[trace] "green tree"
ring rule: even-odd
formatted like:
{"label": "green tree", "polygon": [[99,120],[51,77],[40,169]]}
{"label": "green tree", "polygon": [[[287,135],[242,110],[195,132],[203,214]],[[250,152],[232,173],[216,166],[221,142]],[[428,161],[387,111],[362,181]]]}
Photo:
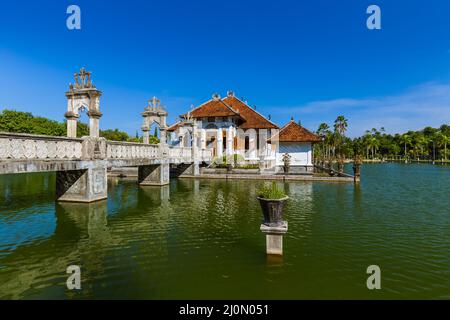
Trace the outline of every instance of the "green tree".
{"label": "green tree", "polygon": [[410,135],[406,134],[402,134],[400,138],[401,143],[404,145],[404,153],[405,159],[407,156],[407,147],[409,144],[410,146],[412,141]]}

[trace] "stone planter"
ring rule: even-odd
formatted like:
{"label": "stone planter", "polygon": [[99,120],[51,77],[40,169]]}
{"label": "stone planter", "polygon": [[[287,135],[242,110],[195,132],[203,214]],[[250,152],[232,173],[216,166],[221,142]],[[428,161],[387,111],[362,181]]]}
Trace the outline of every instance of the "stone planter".
{"label": "stone planter", "polygon": [[344,163],[342,162],[338,162],[338,173],[343,173],[344,169]]}
{"label": "stone planter", "polygon": [[287,195],[286,197],[279,199],[268,199],[257,197],[260,203],[261,208],[263,212],[264,221],[263,224],[267,226],[273,227],[282,226],[283,224],[283,208],[285,204],[289,198]]}
{"label": "stone planter", "polygon": [[361,164],[357,163],[354,163],[353,166],[353,172],[355,177],[359,177],[360,175]]}

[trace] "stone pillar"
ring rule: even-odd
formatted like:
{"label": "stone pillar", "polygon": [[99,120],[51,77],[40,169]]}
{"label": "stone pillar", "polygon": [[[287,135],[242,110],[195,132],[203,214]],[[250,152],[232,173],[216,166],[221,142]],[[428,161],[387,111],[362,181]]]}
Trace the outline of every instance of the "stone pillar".
{"label": "stone pillar", "polygon": [[283,235],[287,232],[288,228],[287,221],[283,221],[283,223],[281,226],[271,227],[264,224],[261,224],[260,230],[266,235],[266,255],[283,255]]}
{"label": "stone pillar", "polygon": [[223,154],[223,137],[222,128],[218,128],[217,131],[217,142],[216,140],[217,148],[217,157],[221,158]]}
{"label": "stone pillar", "polygon": [[164,163],[160,164],[148,165],[138,166],[138,181],[140,185],[160,186],[169,184],[170,180],[169,175],[170,170],[169,163]]}
{"label": "stone pillar", "polygon": [[160,129],[160,144],[164,145],[165,143],[166,145],[167,135],[167,127],[165,126],[161,126]]}
{"label": "stone pillar", "polygon": [[201,130],[200,128],[201,140],[201,149],[204,150],[206,149],[206,130],[202,128]]}
{"label": "stone pillar", "polygon": [[194,163],[198,163],[199,159],[198,154],[198,133],[197,124],[195,121],[192,128],[192,159]]}
{"label": "stone pillar", "polygon": [[77,136],[77,120],[79,116],[74,114],[73,112],[67,112],[66,111],[65,116],[67,123],[67,137],[72,138],[76,138]]}
{"label": "stone pillar", "polygon": [[231,155],[234,153],[233,146],[233,130],[232,126],[229,126],[228,130],[227,128],[226,146],[226,153],[227,155]]}
{"label": "stone pillar", "polygon": [[102,115],[103,114],[96,110],[90,110],[88,113],[90,126],[89,129],[89,136],[91,137],[98,138],[99,136],[99,120]]}
{"label": "stone pillar", "polygon": [[249,136],[249,158],[251,158],[253,159],[257,157],[257,135],[256,130],[252,129],[250,129]]}
{"label": "stone pillar", "polygon": [[183,166],[185,168],[183,172],[179,175],[180,177],[187,176],[196,176],[200,175],[200,168],[199,163],[193,163],[186,166],[185,164],[181,166]]}
{"label": "stone pillar", "polygon": [[259,129],[259,144],[258,157],[261,159],[263,159],[266,154],[267,150],[267,140],[268,138],[267,133],[267,129]]}
{"label": "stone pillar", "polygon": [[142,126],[143,136],[143,143],[145,144],[149,144],[149,128],[146,126]]}
{"label": "stone pillar", "polygon": [[98,160],[96,161],[89,161],[89,166],[87,169],[66,171],[58,171],[56,177],[56,195],[57,201],[82,202],[92,202],[105,199],[107,198],[107,177],[106,160]]}

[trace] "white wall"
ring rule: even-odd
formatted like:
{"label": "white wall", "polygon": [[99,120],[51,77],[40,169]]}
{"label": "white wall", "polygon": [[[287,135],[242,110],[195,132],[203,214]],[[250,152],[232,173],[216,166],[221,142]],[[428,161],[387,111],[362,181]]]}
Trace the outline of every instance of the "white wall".
{"label": "white wall", "polygon": [[283,165],[282,157],[284,153],[289,153],[291,156],[291,160],[290,165],[312,165],[312,147],[310,142],[301,143],[299,142],[280,142],[279,149],[276,155],[276,161],[277,165]]}

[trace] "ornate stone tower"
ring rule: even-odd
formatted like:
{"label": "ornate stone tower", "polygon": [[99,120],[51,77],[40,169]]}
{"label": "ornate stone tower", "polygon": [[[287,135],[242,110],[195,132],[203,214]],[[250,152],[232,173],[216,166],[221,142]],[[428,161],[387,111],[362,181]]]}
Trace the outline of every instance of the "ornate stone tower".
{"label": "ornate stone tower", "polygon": [[91,72],[86,72],[85,68],[81,68],[80,72],[74,74],[75,81],[75,85],[70,84],[69,91],[65,94],[68,100],[67,111],[65,114],[67,121],[67,137],[75,138],[77,135],[77,122],[80,115],[80,111],[87,110],[87,114],[89,118],[89,137],[99,137],[99,120],[102,115],[100,111],[100,97],[102,94],[92,83]]}
{"label": "ornate stone tower", "polygon": [[142,114],[143,118],[143,123],[142,127],[143,135],[143,143],[148,145],[149,141],[149,132],[151,125],[155,122],[159,126],[160,132],[160,143],[165,145],[166,141],[166,136],[167,128],[166,119],[168,114],[160,104],[160,100],[153,96],[152,100],[148,100],[148,106],[144,110]]}

